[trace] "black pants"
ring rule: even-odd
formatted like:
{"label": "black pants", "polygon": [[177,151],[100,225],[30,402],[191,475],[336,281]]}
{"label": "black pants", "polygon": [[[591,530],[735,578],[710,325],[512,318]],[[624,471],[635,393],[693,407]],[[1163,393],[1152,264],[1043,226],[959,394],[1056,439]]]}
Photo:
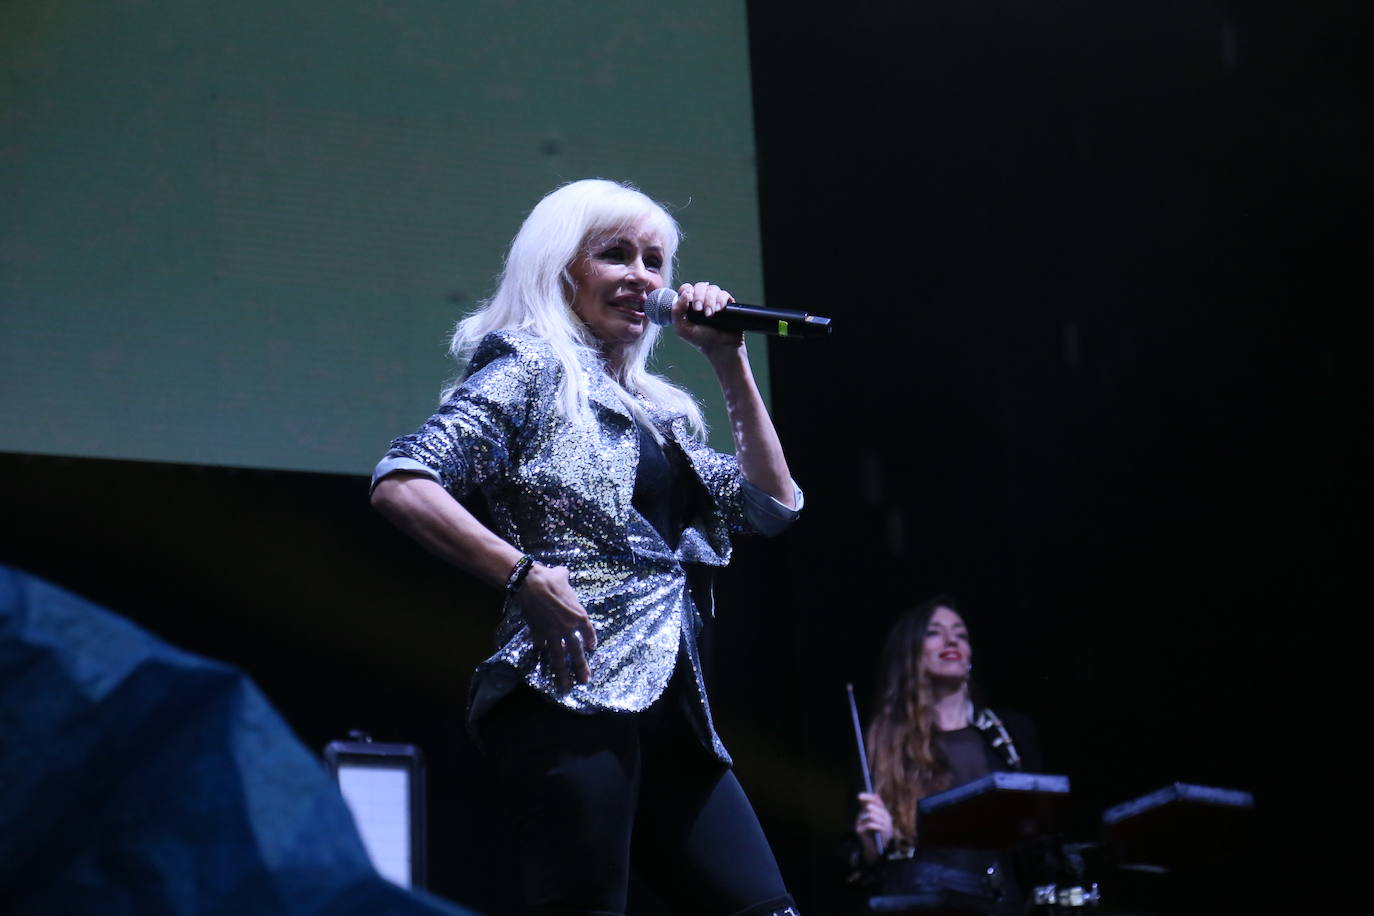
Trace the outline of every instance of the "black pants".
{"label": "black pants", "polygon": [[585,715],[564,710],[523,686],[497,703],[482,731],[499,780],[500,808],[509,813],[524,913],[587,916],[625,913],[631,862],[640,876],[680,913],[698,916],[734,916],[796,913],[754,812],[732,772],[719,764],[692,735],[684,699],[680,665],[668,690],[650,709],[638,714],[604,713]]}

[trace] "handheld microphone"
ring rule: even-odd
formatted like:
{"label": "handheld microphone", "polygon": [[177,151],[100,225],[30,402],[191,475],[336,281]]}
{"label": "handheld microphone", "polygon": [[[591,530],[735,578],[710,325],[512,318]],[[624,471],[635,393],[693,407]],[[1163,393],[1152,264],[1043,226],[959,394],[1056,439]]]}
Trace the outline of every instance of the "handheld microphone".
{"label": "handheld microphone", "polygon": [[[831,333],[831,322],[829,318],[811,315],[806,312],[769,308],[732,302],[709,317],[689,309],[686,314],[688,320],[722,330],[733,331],[755,331],[782,337],[804,337],[827,336]],[[661,288],[650,293],[643,307],[644,314],[655,324],[664,326],[672,323],[672,307],[677,298],[676,290]]]}

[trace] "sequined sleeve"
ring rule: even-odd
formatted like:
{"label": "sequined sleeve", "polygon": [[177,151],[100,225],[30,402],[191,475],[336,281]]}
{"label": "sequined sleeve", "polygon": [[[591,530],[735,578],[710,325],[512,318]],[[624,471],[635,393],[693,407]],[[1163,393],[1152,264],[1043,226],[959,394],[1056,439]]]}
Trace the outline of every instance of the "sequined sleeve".
{"label": "sequined sleeve", "polygon": [[687,432],[685,422],[679,420],[671,426],[711,500],[715,522],[705,532],[722,555],[728,555],[728,534],[761,534],[770,536],[778,534],[798,518],[804,501],[802,492],[793,481],[795,508],[790,508],[746,480],[735,456],[716,451]]}
{"label": "sequined sleeve", "polygon": [[517,448],[520,431],[527,427],[543,374],[557,370],[551,361],[524,347],[508,335],[499,333],[484,338],[469,364],[469,373],[454,393],[415,433],[394,440],[383,463],[395,470],[428,470],[441,485],[460,499],[508,470],[510,450]]}

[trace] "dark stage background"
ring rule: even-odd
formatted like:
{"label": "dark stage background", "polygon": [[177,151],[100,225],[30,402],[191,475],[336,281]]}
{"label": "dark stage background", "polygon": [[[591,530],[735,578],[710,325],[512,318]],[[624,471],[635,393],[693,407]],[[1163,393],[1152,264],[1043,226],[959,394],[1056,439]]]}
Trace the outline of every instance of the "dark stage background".
{"label": "dark stage background", "polygon": [[[833,340],[769,343],[775,415],[808,503],[803,521],[775,541],[742,543],[720,587],[722,616],[710,632],[715,698],[724,734],[806,914],[842,913],[834,851],[846,828],[854,758],[843,685],[852,680],[866,712],[879,639],[900,609],[941,590],[967,606],[984,692],[1039,722],[1049,770],[1070,775],[1074,789],[1073,837],[1092,840],[1102,809],[1179,779],[1255,792],[1259,815],[1254,843],[1212,869],[1175,912],[1202,911],[1226,895],[1230,912],[1289,902],[1293,913],[1362,893],[1351,866],[1365,816],[1363,649],[1354,631],[1364,592],[1356,564],[1368,452],[1357,435],[1367,408],[1355,362],[1372,258],[1368,21],[1365,4],[972,2],[749,3],[765,280],[770,303],[833,316]],[[362,477],[11,455],[0,456],[8,510],[0,558],[88,596],[183,647],[241,665],[314,749],[356,727],[429,754],[431,883],[437,893],[479,908],[492,904],[502,872],[478,764],[461,734],[468,671],[485,655],[497,598],[421,553],[370,512]]]}

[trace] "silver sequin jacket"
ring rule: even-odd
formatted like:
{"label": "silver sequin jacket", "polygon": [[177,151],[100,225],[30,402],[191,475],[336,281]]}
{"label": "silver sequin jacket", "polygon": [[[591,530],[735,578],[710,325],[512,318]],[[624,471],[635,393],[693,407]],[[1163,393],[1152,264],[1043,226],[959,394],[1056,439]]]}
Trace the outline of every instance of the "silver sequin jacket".
{"label": "silver sequin jacket", "polygon": [[561,691],[531,638],[515,600],[507,598],[496,634],[497,651],[478,668],[468,714],[474,723],[520,680],[555,702],[577,712],[644,710],[660,696],[672,675],[680,647],[690,660],[702,718],[702,741],[726,765],[731,761],[712,724],[696,643],[699,616],[685,566],[723,566],[730,558],[732,533],[778,533],[797,517],[802,495],[796,492],[798,510],[790,509],[744,480],[734,457],[714,451],[689,434],[685,418],[643,403],[659,434],[678,445],[709,499],[698,501],[708,509],[691,521],[674,551],[631,504],[640,450],[637,425],[599,366],[590,361],[582,366],[595,424],[569,422],[555,407],[564,367],[542,338],[505,330],[482,339],[458,389],[417,432],[395,440],[373,475],[373,483],[398,470],[429,475],[461,501],[478,494],[485,501],[493,531],[544,564],[564,567],[597,632],[597,647],[590,657],[591,681]]}

